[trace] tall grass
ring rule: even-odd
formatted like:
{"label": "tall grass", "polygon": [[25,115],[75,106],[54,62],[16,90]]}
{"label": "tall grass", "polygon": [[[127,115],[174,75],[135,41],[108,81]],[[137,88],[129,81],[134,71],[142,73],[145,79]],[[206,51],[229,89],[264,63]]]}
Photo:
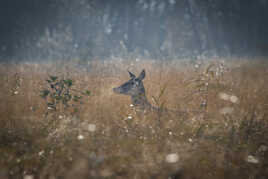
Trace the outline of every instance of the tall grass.
{"label": "tall grass", "polygon": [[[212,59],[207,61],[193,62],[183,60],[162,62],[152,60],[132,61],[112,60],[114,61],[68,62],[61,61],[42,63],[2,63],[0,67],[0,154],[0,165],[3,169],[0,175],[13,178],[29,174],[39,178],[142,178],[165,178],[169,177],[194,178],[258,178],[266,175],[267,146],[268,78],[268,65],[265,60],[225,59]],[[72,79],[76,89],[90,91],[91,95],[83,99],[78,112],[73,114],[68,107],[46,116],[47,108],[46,101],[41,98],[41,91],[46,88],[49,75]],[[169,109],[169,113],[159,116],[153,112],[142,116],[137,116],[134,109],[130,106],[130,97],[112,93],[112,88],[118,86],[129,79],[127,69],[137,74],[143,69],[147,70],[144,83],[148,100],[157,107]],[[164,160],[169,153],[178,153],[179,161],[171,164]],[[247,155],[253,155],[259,159],[259,164],[251,164],[246,161]],[[186,118],[173,111],[181,111],[187,114]],[[221,98],[220,94],[228,95],[228,99]],[[97,127],[93,131],[89,129],[89,125]],[[230,101],[230,96],[236,96],[235,101]]]}

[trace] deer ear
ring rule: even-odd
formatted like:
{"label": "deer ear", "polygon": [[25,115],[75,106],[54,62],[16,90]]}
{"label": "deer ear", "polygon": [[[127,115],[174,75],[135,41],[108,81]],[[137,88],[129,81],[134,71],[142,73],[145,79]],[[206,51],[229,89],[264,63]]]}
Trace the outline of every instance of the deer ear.
{"label": "deer ear", "polygon": [[138,78],[139,80],[143,80],[145,77],[145,70],[143,69]]}
{"label": "deer ear", "polygon": [[130,78],[136,78],[136,76],[132,73],[129,71],[128,72],[130,76]]}

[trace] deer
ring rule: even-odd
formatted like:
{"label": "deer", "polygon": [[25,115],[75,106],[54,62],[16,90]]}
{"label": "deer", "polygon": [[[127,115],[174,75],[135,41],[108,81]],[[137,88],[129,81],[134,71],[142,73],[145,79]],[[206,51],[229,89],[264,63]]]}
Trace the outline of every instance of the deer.
{"label": "deer", "polygon": [[141,73],[140,73],[138,77],[129,71],[128,72],[130,76],[130,80],[124,83],[118,87],[114,88],[113,89],[114,92],[118,94],[122,94],[126,95],[131,96],[132,105],[133,105],[136,110],[144,112],[149,111],[155,110],[156,108],[151,105],[147,99],[144,86],[143,84],[143,80],[145,77],[145,70],[143,69]]}
{"label": "deer", "polygon": [[[169,109],[161,108],[154,106],[147,100],[146,93],[143,83],[143,79],[145,78],[146,74],[144,68],[140,73],[137,78],[136,75],[128,71],[130,78],[130,80],[129,80],[118,87],[113,88],[113,92],[117,94],[121,94],[130,96],[131,98],[132,105],[134,106],[135,110],[139,116],[141,116],[147,113],[153,112],[158,114],[159,117],[164,114],[170,111]],[[181,115],[185,115],[185,112],[182,112],[176,111],[176,114]]]}

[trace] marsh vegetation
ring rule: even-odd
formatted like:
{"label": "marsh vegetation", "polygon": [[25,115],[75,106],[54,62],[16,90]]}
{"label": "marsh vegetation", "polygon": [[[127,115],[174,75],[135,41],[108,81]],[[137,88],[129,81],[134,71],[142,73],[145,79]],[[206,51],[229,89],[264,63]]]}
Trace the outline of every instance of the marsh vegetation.
{"label": "marsh vegetation", "polygon": [[[268,63],[263,59],[212,59],[204,61],[174,60],[164,62],[151,60],[125,60],[116,59],[112,60],[83,62],[79,61],[61,61],[37,63],[33,62],[9,63],[2,62],[0,66],[0,174],[0,178],[38,178],[42,179],[73,178],[201,178],[207,179],[211,178],[265,178],[268,174],[268,123],[267,119],[268,107]],[[143,81],[148,101],[155,107],[187,112],[187,117],[183,117],[174,113],[159,116],[156,112],[145,114],[141,117],[136,114],[129,97],[113,93],[113,89],[129,79],[127,69],[136,74],[140,73],[141,69],[146,69],[146,77]],[[55,84],[57,80],[62,82],[58,84],[62,90],[62,95],[58,95]],[[42,99],[52,94],[48,100]],[[53,82],[55,88],[50,88]],[[54,81],[50,77],[57,77]]]}

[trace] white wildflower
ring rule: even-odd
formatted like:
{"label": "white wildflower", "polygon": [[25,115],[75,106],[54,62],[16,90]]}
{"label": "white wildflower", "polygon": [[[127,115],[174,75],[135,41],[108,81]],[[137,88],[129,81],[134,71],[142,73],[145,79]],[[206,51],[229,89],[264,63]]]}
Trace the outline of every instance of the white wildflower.
{"label": "white wildflower", "polygon": [[88,124],[88,131],[91,132],[95,132],[96,130],[96,125],[94,124]]}
{"label": "white wildflower", "polygon": [[78,135],[77,139],[79,140],[83,140],[84,138],[84,136],[80,134],[81,135]]}
{"label": "white wildflower", "polygon": [[251,155],[249,155],[246,159],[247,162],[255,164],[259,163],[259,160],[255,157]]}
{"label": "white wildflower", "polygon": [[34,179],[34,176],[32,175],[25,175],[24,174],[23,179]]}
{"label": "white wildflower", "polygon": [[193,142],[193,141],[190,137],[188,140],[189,142]]}
{"label": "white wildflower", "polygon": [[237,96],[232,95],[230,98],[230,101],[233,103],[238,103],[238,101],[239,101]]}
{"label": "white wildflower", "polygon": [[219,93],[219,98],[226,101],[230,100],[230,95],[229,95],[225,93]]}
{"label": "white wildflower", "polygon": [[178,154],[174,153],[170,153],[172,154],[168,154],[166,157],[165,161],[168,163],[174,163],[178,162],[179,158]]}
{"label": "white wildflower", "polygon": [[43,150],[39,152],[38,155],[41,156],[46,152]]}

